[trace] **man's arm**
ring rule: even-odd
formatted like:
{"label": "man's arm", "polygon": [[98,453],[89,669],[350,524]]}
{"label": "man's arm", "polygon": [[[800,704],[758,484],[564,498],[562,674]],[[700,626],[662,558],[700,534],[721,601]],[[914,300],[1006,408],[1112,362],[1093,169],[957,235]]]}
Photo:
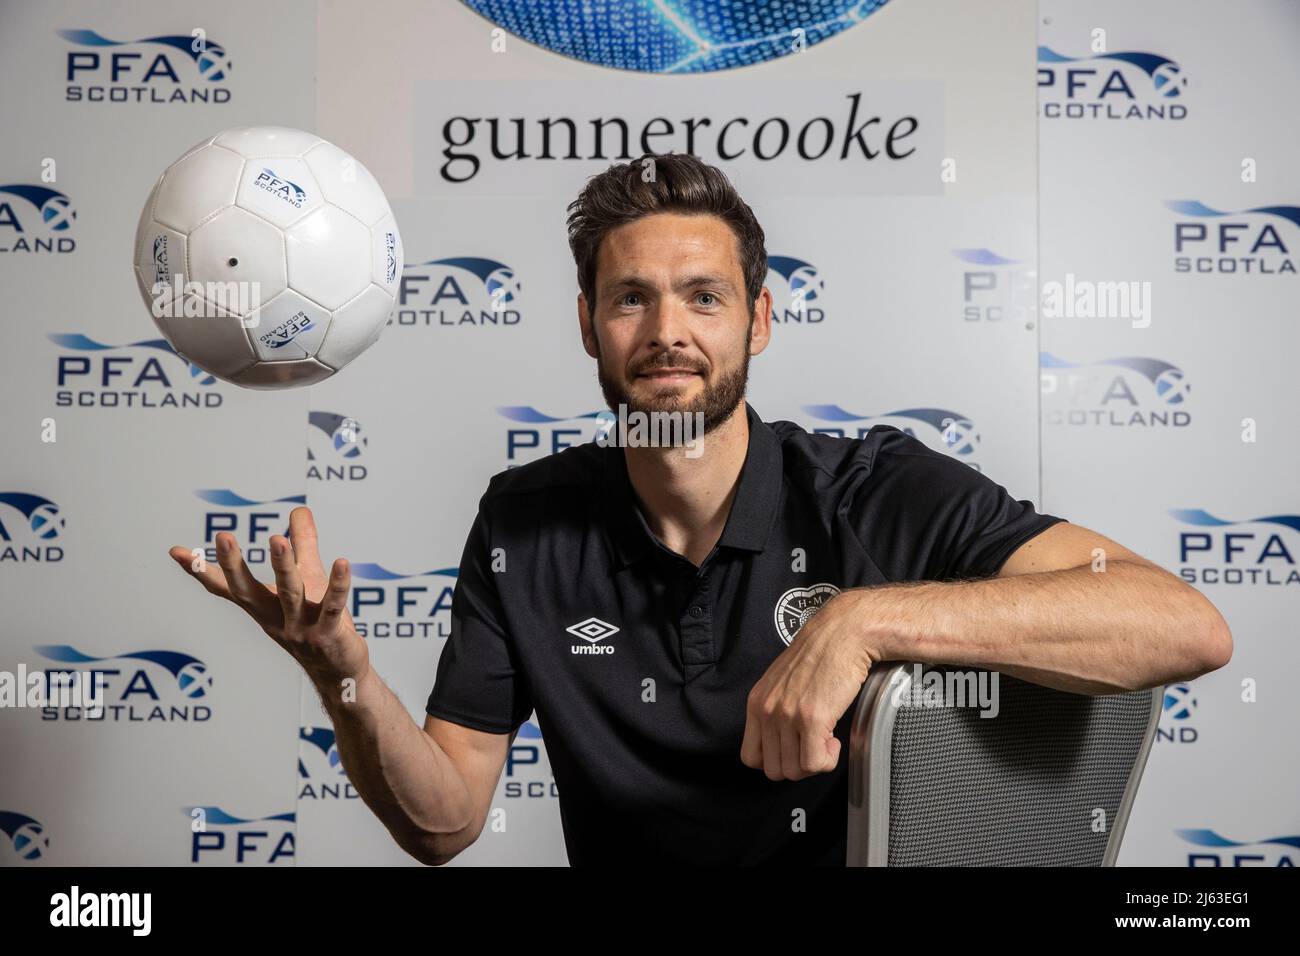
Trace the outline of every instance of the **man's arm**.
{"label": "man's arm", "polygon": [[428,715],[421,731],[403,704],[372,670],[357,682],[355,701],[340,701],[337,691],[316,686],[335,730],[340,759],[347,776],[367,806],[375,813],[401,848],[417,860],[430,865],[443,865],[474,842],[482,831],[513,735],[482,732]]}
{"label": "man's arm", "polygon": [[846,591],[822,610],[841,600],[840,615],[857,621],[856,637],[870,661],[895,660],[984,667],[1060,690],[1089,694],[1131,691],[1194,678],[1225,665],[1232,655],[1232,639],[1228,626],[1213,604],[1193,586],[1104,536],[1075,524],[1061,523],[1048,528],[1017,549],[1004,564],[997,577],[968,581],[912,583]]}
{"label": "man's arm", "polygon": [[1109,539],[1078,525],[1058,523],[1037,534],[1011,554],[996,577],[962,581],[910,582],[846,590],[831,599],[806,622],[749,693],[740,760],[775,780],[796,780],[837,767],[841,743],[834,735],[836,725],[855,700],[872,666],[881,661],[910,661],[983,667],[1061,690],[1089,694],[1123,692],[1191,679],[1227,664],[1233,650],[1228,626],[1209,600],[1185,582]]}
{"label": "man's arm", "polygon": [[328,578],[320,561],[314,518],[305,506],[291,511],[289,537],[274,534],[269,541],[276,584],[270,587],[257,581],[242,557],[234,536],[225,531],[215,536],[219,568],[192,559],[190,550],[178,545],[169,552],[173,560],[208,591],[239,606],[302,666],[317,690],[333,724],[343,769],[367,805],[376,813],[399,845],[422,862],[441,865],[476,840],[483,826],[512,735],[482,732],[429,716],[422,731],[399,700],[370,667],[367,643],[358,635],[347,607],[351,566],[342,558],[335,560]]}

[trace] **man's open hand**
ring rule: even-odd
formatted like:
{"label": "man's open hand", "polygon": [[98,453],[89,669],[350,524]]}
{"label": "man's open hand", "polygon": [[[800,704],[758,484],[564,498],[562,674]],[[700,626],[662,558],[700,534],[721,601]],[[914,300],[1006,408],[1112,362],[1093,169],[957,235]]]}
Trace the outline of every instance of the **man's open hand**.
{"label": "man's open hand", "polygon": [[273,534],[269,540],[276,585],[265,585],[256,580],[240,554],[234,535],[224,531],[216,535],[219,569],[206,564],[196,571],[190,550],[177,545],[168,554],[208,591],[242,607],[270,637],[294,657],[315,682],[332,684],[349,677],[360,680],[368,666],[368,650],[364,639],[357,634],[346,605],[350,584],[350,568],[346,559],[337,558],[327,579],[319,557],[316,528],[310,509],[298,506],[290,514],[289,538]]}

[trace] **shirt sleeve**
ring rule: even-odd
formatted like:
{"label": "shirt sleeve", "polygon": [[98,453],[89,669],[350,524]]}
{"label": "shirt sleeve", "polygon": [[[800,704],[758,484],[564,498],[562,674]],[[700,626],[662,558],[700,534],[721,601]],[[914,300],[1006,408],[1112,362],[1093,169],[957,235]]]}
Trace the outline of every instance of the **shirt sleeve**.
{"label": "shirt sleeve", "polygon": [[498,734],[512,733],[533,711],[532,698],[508,630],[492,566],[490,523],[485,506],[485,495],[465,545],[452,598],[450,632],[437,664],[435,681],[425,709],[428,714],[481,731]]}
{"label": "shirt sleeve", "polygon": [[891,426],[875,426],[880,433],[867,477],[857,491],[849,515],[867,553],[890,581],[927,580],[951,580],[994,576],[1018,547],[1064,518],[1039,512],[1029,500],[1015,500],[1003,486],[958,459],[930,449],[923,442]]}

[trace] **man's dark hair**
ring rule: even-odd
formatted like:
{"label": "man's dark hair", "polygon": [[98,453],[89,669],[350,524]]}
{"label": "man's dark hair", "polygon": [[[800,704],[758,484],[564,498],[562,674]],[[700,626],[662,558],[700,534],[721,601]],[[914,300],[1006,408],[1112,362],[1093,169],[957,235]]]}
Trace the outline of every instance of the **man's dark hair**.
{"label": "man's dark hair", "polygon": [[691,215],[712,214],[727,222],[737,239],[750,315],[768,272],[764,233],[754,214],[721,170],[689,154],[644,154],[632,162],[615,165],[588,180],[577,198],[568,207],[568,238],[577,269],[578,284],[594,314],[597,255],[601,241],[612,229],[651,214],[668,212]]}

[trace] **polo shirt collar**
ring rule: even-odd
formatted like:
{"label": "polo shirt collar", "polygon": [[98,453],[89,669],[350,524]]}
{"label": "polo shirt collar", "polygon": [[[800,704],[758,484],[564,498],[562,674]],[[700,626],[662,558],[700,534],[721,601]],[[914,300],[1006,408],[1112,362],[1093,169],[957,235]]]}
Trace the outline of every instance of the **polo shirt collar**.
{"label": "polo shirt collar", "polygon": [[[742,467],[738,487],[718,546],[760,553],[764,548],[777,513],[784,482],[783,456],[780,441],[770,427],[762,421],[751,405],[746,402],[749,435],[746,457]],[[613,445],[606,449],[604,472],[606,520],[617,555],[617,567],[621,568],[641,558],[654,546],[654,538],[638,508],[636,497],[628,475],[624,450],[621,446]]]}

